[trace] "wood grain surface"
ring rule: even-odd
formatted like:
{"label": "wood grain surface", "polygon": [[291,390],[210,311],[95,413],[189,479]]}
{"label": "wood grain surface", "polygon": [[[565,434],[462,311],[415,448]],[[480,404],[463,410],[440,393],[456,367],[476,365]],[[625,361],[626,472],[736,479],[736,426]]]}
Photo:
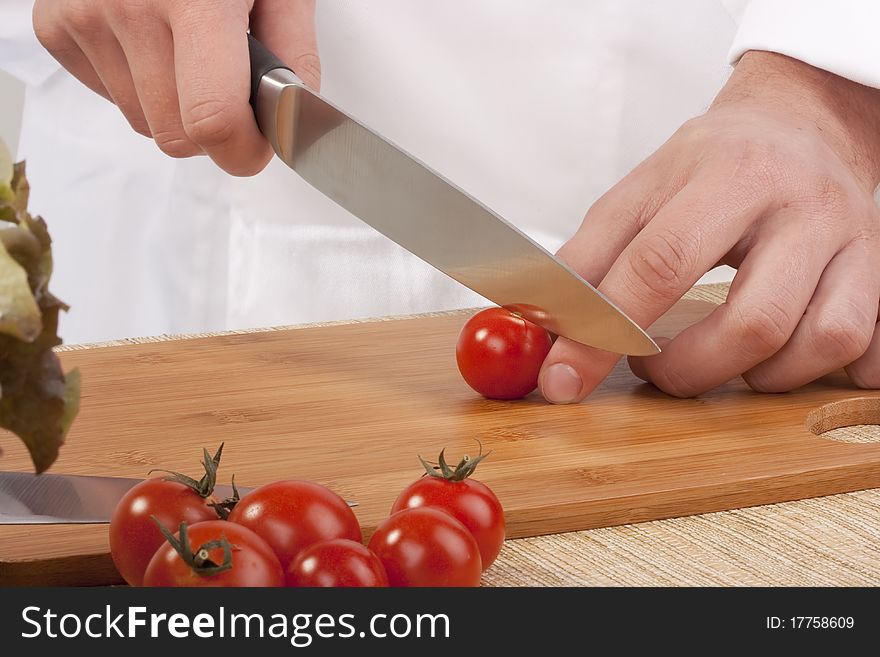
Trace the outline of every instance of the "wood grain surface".
{"label": "wood grain surface", "polygon": [[[415,454],[432,457],[444,446],[451,458],[477,451],[475,438],[494,453],[478,469],[478,477],[494,487],[506,509],[509,537],[523,537],[708,512],[880,486],[880,445],[838,443],[813,434],[850,421],[877,421],[880,395],[854,389],[840,374],[785,395],[755,395],[739,380],[693,400],[673,399],[634,378],[623,363],[587,402],[573,406],[549,406],[536,394],[515,403],[480,399],[460,378],[454,362],[454,339],[469,313],[445,315],[109,347],[62,353],[65,367],[79,366],[83,374],[83,409],[52,472],[140,477],[156,466],[195,473],[201,449],[226,441],[221,481],[235,473],[239,484],[254,485],[285,477],[318,480],[360,505],[355,509],[367,536],[387,513],[398,491],[421,473]],[[120,581],[107,554],[107,526],[0,526],[0,584],[104,584]],[[651,333],[671,336],[712,309],[704,302],[684,301],[653,327]],[[13,436],[1,434],[3,470],[29,470],[28,456]]]}

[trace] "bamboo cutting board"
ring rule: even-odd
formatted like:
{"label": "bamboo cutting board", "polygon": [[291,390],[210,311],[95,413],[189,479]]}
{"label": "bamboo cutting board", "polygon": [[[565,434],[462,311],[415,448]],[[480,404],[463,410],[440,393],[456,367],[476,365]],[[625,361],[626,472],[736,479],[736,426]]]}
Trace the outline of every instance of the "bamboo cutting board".
{"label": "bamboo cutting board", "polygon": [[[220,480],[255,485],[284,477],[318,480],[360,505],[355,509],[367,537],[389,509],[397,493],[421,473],[416,454],[432,458],[445,446],[451,459],[477,451],[475,438],[494,453],[479,467],[477,477],[492,486],[505,506],[509,537],[522,537],[701,513],[880,486],[880,444],[845,444],[814,435],[838,426],[877,422],[880,417],[880,394],[856,390],[839,374],[787,395],[752,394],[740,380],[693,400],[672,399],[633,377],[623,363],[587,402],[573,406],[551,406],[534,395],[513,403],[480,399],[460,378],[454,360],[454,339],[469,313],[108,347],[62,353],[65,368],[80,367],[83,377],[83,407],[53,472],[141,477],[152,467],[196,473],[201,449],[226,442]],[[102,584],[120,581],[107,554],[107,526],[0,526],[0,584]],[[652,328],[652,333],[671,336],[706,314],[711,305],[685,300]],[[2,433],[2,470],[30,470],[27,454],[14,437]]]}

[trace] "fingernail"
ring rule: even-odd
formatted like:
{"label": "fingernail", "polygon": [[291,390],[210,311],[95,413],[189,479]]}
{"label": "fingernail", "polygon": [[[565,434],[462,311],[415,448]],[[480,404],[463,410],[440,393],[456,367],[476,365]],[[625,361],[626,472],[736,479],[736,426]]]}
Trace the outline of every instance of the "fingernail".
{"label": "fingernail", "polygon": [[577,400],[583,384],[579,374],[570,366],[564,363],[557,363],[552,365],[544,372],[541,383],[541,391],[546,400],[555,404],[568,404]]}

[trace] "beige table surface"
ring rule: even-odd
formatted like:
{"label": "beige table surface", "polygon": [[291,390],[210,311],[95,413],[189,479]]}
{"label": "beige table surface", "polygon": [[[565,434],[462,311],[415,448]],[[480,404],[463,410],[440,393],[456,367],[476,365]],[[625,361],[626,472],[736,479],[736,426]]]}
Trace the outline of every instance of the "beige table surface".
{"label": "beige table surface", "polygon": [[[869,586],[880,585],[880,489],[696,516],[508,541],[495,564],[485,574],[483,584],[490,586],[578,586],[603,585],[656,586],[676,585]],[[873,426],[840,429],[826,436],[853,441],[880,441],[880,428]],[[696,287],[686,296],[720,303],[726,295],[727,284]],[[151,342],[181,337],[164,336],[142,339],[131,339],[108,344]],[[96,345],[73,345],[60,348],[71,351]]]}

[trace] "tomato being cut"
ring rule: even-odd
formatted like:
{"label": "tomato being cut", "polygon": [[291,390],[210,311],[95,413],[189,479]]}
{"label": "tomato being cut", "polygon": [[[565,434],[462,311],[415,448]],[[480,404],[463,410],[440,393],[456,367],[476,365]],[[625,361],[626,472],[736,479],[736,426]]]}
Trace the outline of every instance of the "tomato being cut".
{"label": "tomato being cut", "polygon": [[388,581],[383,565],[376,555],[360,543],[344,539],[337,539],[315,543],[301,551],[287,569],[287,585],[298,587],[388,587]]}
{"label": "tomato being cut", "polygon": [[463,524],[447,513],[435,508],[419,507],[405,509],[389,517],[378,526],[369,543],[369,547],[378,557],[384,566],[390,586],[433,587],[472,587],[479,586],[482,568],[479,547],[474,538]]}
{"label": "tomato being cut", "polygon": [[466,382],[476,391],[487,398],[505,400],[522,398],[532,392],[536,387],[541,366],[552,345],[552,340],[548,331],[518,315],[502,308],[489,308],[472,316],[461,330],[456,347],[456,357],[459,369]]}
{"label": "tomato being cut", "polygon": [[181,522],[192,524],[217,518],[217,514],[210,504],[223,445],[212,458],[206,451],[204,463],[207,472],[199,482],[174,472],[170,477],[152,478],[139,483],[129,490],[118,503],[111,518],[109,530],[109,540],[111,556],[120,574],[127,583],[133,586],[141,586],[148,563],[165,540],[152,517],[166,527],[177,528]]}
{"label": "tomato being cut", "polygon": [[285,569],[302,550],[319,541],[341,538],[361,542],[362,536],[358,520],[345,501],[335,493],[321,485],[306,481],[288,480],[267,484],[256,489],[240,500],[228,516],[229,521],[245,526],[263,538],[272,547]]}
{"label": "tomato being cut", "polygon": [[188,526],[182,523],[176,536],[168,534],[166,543],[161,546],[150,561],[144,576],[143,585],[157,587],[279,587],[284,585],[284,573],[280,563],[270,546],[257,535],[245,527],[221,520],[211,520]]}
{"label": "tomato being cut", "polygon": [[469,478],[480,461],[487,456],[482,454],[472,459],[465,456],[454,469],[446,465],[444,453],[440,452],[439,466],[433,466],[422,460],[428,476],[424,476],[407,487],[392,505],[392,514],[407,508],[434,507],[449,513],[463,524],[475,538],[479,547],[483,571],[495,561],[501,549],[505,536],[505,521],[502,507],[498,499],[488,486],[479,481]]}

